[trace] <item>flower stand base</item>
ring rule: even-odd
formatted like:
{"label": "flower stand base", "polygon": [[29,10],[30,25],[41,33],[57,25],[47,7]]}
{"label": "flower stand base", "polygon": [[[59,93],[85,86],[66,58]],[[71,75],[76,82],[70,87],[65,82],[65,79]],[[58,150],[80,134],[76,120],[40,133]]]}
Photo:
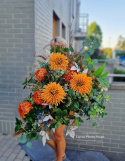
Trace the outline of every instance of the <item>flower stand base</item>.
{"label": "flower stand base", "polygon": [[[43,146],[42,142],[40,142],[36,140],[34,141],[32,141],[32,148],[28,148],[27,149],[26,144],[20,144],[20,145],[22,148],[31,159],[33,161],[54,161],[55,157],[55,153],[53,149],[47,144],[44,146]],[[66,158],[62,161],[109,161],[108,157],[107,159],[106,157],[103,153],[90,151],[80,151],[76,150],[66,149],[66,154],[67,158]]]}

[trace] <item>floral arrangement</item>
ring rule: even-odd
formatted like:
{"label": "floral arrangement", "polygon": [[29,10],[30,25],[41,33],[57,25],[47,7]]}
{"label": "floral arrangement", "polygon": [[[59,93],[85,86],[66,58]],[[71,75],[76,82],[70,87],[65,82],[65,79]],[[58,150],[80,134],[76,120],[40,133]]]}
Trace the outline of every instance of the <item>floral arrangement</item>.
{"label": "floral arrangement", "polygon": [[[93,120],[93,118],[100,118],[107,114],[106,113],[104,103],[109,101],[110,97],[106,93],[109,84],[105,77],[109,74],[107,73],[109,72],[103,73],[105,67],[105,63],[97,69],[94,68],[94,65],[98,63],[97,59],[91,60],[90,56],[94,53],[94,49],[98,48],[98,44],[95,42],[93,36],[83,42],[84,52],[77,52],[76,54],[71,46],[68,48],[59,44],[50,44],[51,48],[50,52],[46,51],[46,57],[41,56],[44,61],[38,60],[39,64],[38,68],[34,63],[32,70],[28,70],[28,76],[23,84],[25,88],[30,88],[31,92],[30,96],[25,100],[19,104],[18,111],[20,115],[21,119],[16,118],[15,135],[20,134],[20,142],[25,143],[28,139],[32,140],[37,139],[42,141],[45,146],[46,141],[50,139],[46,132],[51,129],[54,130],[58,128],[60,124],[65,124],[67,128],[66,135],[69,135],[74,138],[75,134],[74,130],[79,127],[83,123],[82,116],[86,116],[87,120]],[[93,126],[97,126],[97,122],[93,121]],[[31,146],[29,141],[26,146]]]}

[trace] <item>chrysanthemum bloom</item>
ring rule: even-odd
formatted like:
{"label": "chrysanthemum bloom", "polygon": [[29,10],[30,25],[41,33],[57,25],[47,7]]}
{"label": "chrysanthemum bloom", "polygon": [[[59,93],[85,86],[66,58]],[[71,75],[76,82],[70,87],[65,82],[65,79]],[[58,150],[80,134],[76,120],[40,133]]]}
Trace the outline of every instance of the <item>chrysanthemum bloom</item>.
{"label": "chrysanthemum bloom", "polygon": [[53,53],[49,59],[50,59],[50,66],[51,70],[58,70],[56,69],[61,70],[66,70],[68,66],[68,62],[67,57],[63,55],[60,53],[54,53],[54,55]]}
{"label": "chrysanthemum bloom", "polygon": [[69,83],[70,81],[73,77],[74,73],[78,73],[77,72],[76,70],[70,70],[70,68],[68,73],[63,75],[63,77],[66,81],[67,82]]}
{"label": "chrysanthemum bloom", "polygon": [[64,101],[62,100],[65,99],[66,94],[62,87],[62,85],[61,87],[58,83],[57,85],[56,82],[51,82],[51,83],[44,87],[44,88],[42,92],[41,96],[45,103],[52,105],[54,105],[58,106],[59,103]]}
{"label": "chrysanthemum bloom", "polygon": [[70,87],[73,91],[78,92],[82,95],[83,94],[89,94],[91,91],[93,82],[92,84],[92,78],[91,77],[87,77],[86,73],[81,73],[83,74],[74,74],[74,76],[72,80],[70,82]]}
{"label": "chrysanthemum bloom", "polygon": [[25,114],[28,114],[30,110],[34,108],[33,106],[32,108],[32,104],[30,102],[26,101],[22,102],[21,102],[18,107],[18,111],[20,115],[20,116],[23,120],[25,118]]}
{"label": "chrysanthemum bloom", "polygon": [[41,82],[39,81],[44,80],[45,75],[49,74],[48,73],[46,69],[45,68],[41,68],[39,69],[35,72],[35,76],[38,82]]}
{"label": "chrysanthemum bloom", "polygon": [[33,100],[36,104],[40,104],[44,102],[43,101],[41,98],[42,91],[40,90],[39,90],[35,92],[34,91]]}

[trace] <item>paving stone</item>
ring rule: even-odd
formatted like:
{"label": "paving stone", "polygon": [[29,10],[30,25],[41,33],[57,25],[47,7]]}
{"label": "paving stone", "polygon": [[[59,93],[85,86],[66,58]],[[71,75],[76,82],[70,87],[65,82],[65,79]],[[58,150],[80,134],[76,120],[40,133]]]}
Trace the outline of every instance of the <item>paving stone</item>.
{"label": "paving stone", "polygon": [[1,151],[2,151],[6,152],[10,145],[6,144],[2,147]]}
{"label": "paving stone", "polygon": [[8,161],[14,161],[15,157],[16,159],[17,154],[11,153],[11,154],[7,160]]}
{"label": "paving stone", "polygon": [[29,157],[25,156],[23,160],[24,161],[30,161],[30,158]]}
{"label": "paving stone", "polygon": [[13,149],[8,148],[4,154],[2,155],[8,157],[11,155],[11,154],[13,150]]}
{"label": "paving stone", "polygon": [[21,150],[21,149],[20,145],[17,145],[13,151],[13,153],[18,154]]}
{"label": "paving stone", "polygon": [[2,157],[1,156],[0,161],[6,161],[7,159],[7,157]]}
{"label": "paving stone", "polygon": [[25,154],[24,150],[21,150],[18,155],[17,158],[22,159],[23,161],[23,159],[25,155]]}
{"label": "paving stone", "polygon": [[4,152],[2,151],[0,151],[0,158],[2,156]]}
{"label": "paving stone", "polygon": [[22,161],[22,159],[18,159],[18,158],[13,161]]}

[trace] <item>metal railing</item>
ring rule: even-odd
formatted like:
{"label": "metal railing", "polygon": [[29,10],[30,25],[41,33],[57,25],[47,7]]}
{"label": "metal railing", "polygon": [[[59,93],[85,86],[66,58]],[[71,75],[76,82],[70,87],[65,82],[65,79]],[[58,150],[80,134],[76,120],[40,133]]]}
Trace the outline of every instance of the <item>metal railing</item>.
{"label": "metal railing", "polygon": [[111,85],[113,81],[114,76],[115,77],[121,77],[125,78],[125,74],[111,74],[109,73],[107,77],[108,77],[108,81]]}

